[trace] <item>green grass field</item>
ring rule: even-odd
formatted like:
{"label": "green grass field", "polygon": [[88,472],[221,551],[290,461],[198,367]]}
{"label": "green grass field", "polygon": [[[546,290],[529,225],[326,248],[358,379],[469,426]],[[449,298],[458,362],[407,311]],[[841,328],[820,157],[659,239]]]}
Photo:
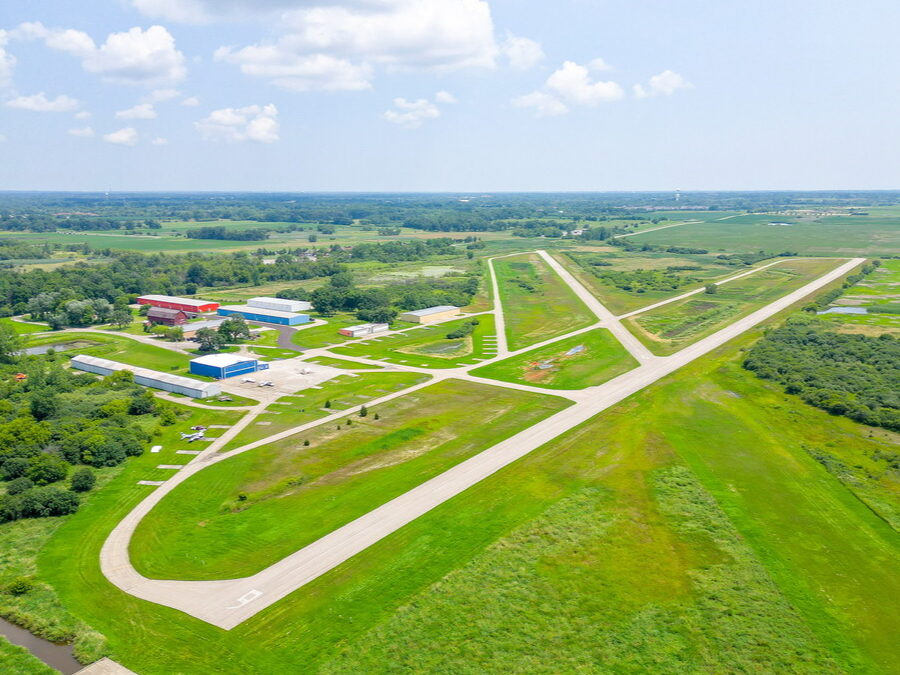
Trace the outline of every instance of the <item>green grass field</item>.
{"label": "green grass field", "polygon": [[650,232],[630,238],[633,243],[664,244],[704,248],[714,251],[741,252],[754,252],[762,249],[772,253],[795,251],[805,255],[872,255],[900,253],[900,216],[895,209],[893,213],[880,213],[867,216],[832,216],[814,219],[769,215],[744,215],[722,221],[713,221],[702,224],[692,224]]}
{"label": "green grass field", "polygon": [[[496,342],[488,339],[496,336],[495,318],[490,314],[428,326],[415,328],[389,336],[374,336],[347,346],[332,348],[334,354],[366,358],[417,367],[439,369],[475,364],[496,354]],[[447,335],[455,331],[467,322],[473,320],[479,321],[472,334],[456,339],[448,339]]]}
{"label": "green grass field", "polygon": [[590,325],[596,321],[595,317],[568,286],[535,254],[525,254],[516,257],[496,259],[493,263],[501,294],[510,350],[517,350]]}
{"label": "green grass field", "polygon": [[10,318],[0,318],[0,323],[12,327],[16,334],[24,335],[48,331],[49,327],[42,325],[38,325],[30,323],[25,323],[18,321],[14,321]]}
{"label": "green grass field", "polygon": [[[516,357],[510,358],[470,371],[475,376],[554,389],[580,389],[601,384],[640,365],[607,329],[597,329],[577,336],[566,339]],[[580,347],[584,349],[574,354],[568,353]]]}
{"label": "green grass field", "polygon": [[189,377],[189,360],[194,357],[168,349],[107,333],[78,332],[76,333],[59,333],[44,337],[36,338],[29,342],[29,346],[50,345],[78,341],[88,341],[96,344],[89,347],[63,352],[68,356],[79,354],[85,354],[117,361],[131,365]]}
{"label": "green grass field", "polygon": [[[413,373],[393,372],[375,372],[356,375],[341,375],[314,388],[305,389],[296,394],[283,397],[271,405],[249,426],[228,443],[221,451],[225,452],[324,417],[336,412],[365,404],[369,401],[406,388],[427,380],[430,376]],[[324,408],[326,402],[330,402],[330,408]]]}
{"label": "green grass field", "polygon": [[208,468],[176,488],[140,523],[131,544],[132,562],[142,574],[155,578],[206,579],[231,578],[253,574],[404,492],[570,404],[562,399],[449,379],[399,399],[373,407],[366,418],[354,416],[351,424],[315,428],[304,434],[249,451]]}
{"label": "green grass field", "polygon": [[350,370],[370,370],[379,369],[379,366],[365,364],[347,360],[328,357],[320,356],[311,359],[307,362],[314,365],[316,364]]}
{"label": "green grass field", "polygon": [[6,673],[10,675],[58,675],[58,671],[46,665],[33,656],[24,648],[12,644],[0,635],[0,672]]}
{"label": "green grass field", "polygon": [[844,262],[839,259],[784,260],[773,267],[719,287],[715,294],[702,293],[624,320],[624,325],[653,352],[660,355],[668,355],[711,334],[723,327],[813,280]]}
{"label": "green grass field", "polygon": [[[55,585],[69,609],[108,636],[115,658],[144,675],[293,675],[299,662],[308,673],[405,672],[485,673],[595,671],[603,667],[620,673],[891,673],[900,669],[900,651],[896,647],[896,545],[873,551],[889,535],[883,522],[853,498],[803,450],[800,444],[839,441],[844,453],[870,453],[884,444],[847,420],[829,416],[764,387],[737,366],[735,347],[749,342],[745,339],[683,370],[507,468],[432,511],[234,630],[225,632],[171,610],[132,598],[110,585],[99,572],[96,559],[105,536],[140,497],[133,484],[143,472],[122,476],[64,524],[41,559],[41,576]],[[796,518],[813,529],[810,537],[794,528],[784,537],[768,537],[769,521],[779,533]],[[703,488],[685,470],[681,455],[689,459]],[[711,443],[699,429],[711,419]],[[761,442],[760,462],[752,461]]]}

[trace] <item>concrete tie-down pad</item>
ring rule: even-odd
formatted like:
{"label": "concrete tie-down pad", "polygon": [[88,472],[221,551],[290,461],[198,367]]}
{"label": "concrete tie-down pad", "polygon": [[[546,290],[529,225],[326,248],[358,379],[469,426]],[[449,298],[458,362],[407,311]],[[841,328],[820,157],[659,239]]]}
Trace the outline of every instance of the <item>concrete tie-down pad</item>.
{"label": "concrete tie-down pad", "polygon": [[508,465],[612,406],[724,344],[833,281],[849,273],[865,260],[854,259],[808,284],[669,357],[651,359],[634,369],[602,385],[585,389],[576,404],[503,441],[327,535],[256,574],[246,578],[216,581],[151,580],[140,575],[131,565],[128,554],[131,537],[142,518],[174,487],[217,460],[193,462],[177,474],[165,486],[155,490],[121,521],[104,544],[100,558],[102,572],[114,585],[136,597],[177,609],[197,618],[227,630],[236,626],[436,507]]}

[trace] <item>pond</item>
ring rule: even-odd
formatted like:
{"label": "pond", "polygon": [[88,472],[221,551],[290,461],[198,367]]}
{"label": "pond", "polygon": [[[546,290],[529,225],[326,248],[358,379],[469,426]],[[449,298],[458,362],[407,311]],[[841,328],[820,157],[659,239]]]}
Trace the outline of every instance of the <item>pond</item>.
{"label": "pond", "polygon": [[77,341],[62,342],[30,347],[22,350],[22,354],[27,355],[39,355],[46,354],[51,348],[56,352],[60,352],[78,349],[85,349],[100,344],[96,342],[85,340],[75,340]]}
{"label": "pond", "polygon": [[863,307],[832,307],[824,311],[816,312],[820,315],[833,314],[839,314],[858,315],[867,314],[867,308]]}
{"label": "pond", "polygon": [[4,636],[11,643],[25,648],[33,655],[48,665],[66,675],[72,675],[85,667],[75,659],[70,645],[59,645],[37,637],[26,630],[4,620],[0,618],[0,635]]}

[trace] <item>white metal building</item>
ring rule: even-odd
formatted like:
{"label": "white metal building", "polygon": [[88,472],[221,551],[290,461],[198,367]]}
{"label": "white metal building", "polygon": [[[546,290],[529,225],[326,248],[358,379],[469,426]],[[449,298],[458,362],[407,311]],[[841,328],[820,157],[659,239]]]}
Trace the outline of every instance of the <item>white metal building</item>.
{"label": "white metal building", "polygon": [[460,308],[455,306],[437,306],[430,308],[402,313],[399,317],[400,320],[416,323],[427,324],[432,323],[456,316],[460,315]]}
{"label": "white metal building", "polygon": [[296,313],[301,312],[306,312],[312,309],[313,305],[309,302],[284,299],[269,297],[256,297],[247,301],[247,305],[251,307],[257,308]]}
{"label": "white metal building", "polygon": [[221,387],[216,383],[199,381],[189,378],[132,366],[114,361],[86,355],[77,355],[71,359],[71,366],[77,369],[105,376],[110,375],[117,371],[128,370],[133,372],[135,383],[144,386],[181,394],[195,398],[207,398],[221,395]]}
{"label": "white metal building", "polygon": [[359,337],[372,334],[380,333],[388,331],[390,327],[389,324],[383,323],[376,324],[370,323],[368,324],[363,324],[340,329],[339,334],[350,337]]}

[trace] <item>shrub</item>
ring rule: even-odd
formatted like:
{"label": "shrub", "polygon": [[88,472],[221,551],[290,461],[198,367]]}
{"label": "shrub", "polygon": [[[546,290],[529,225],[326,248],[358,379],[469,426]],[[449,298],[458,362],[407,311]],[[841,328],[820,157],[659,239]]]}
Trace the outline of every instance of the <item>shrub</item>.
{"label": "shrub", "polygon": [[7,594],[18,596],[26,594],[35,588],[35,584],[33,580],[28,577],[20,576],[15,578],[5,586],[5,590]]}
{"label": "shrub", "polygon": [[73,513],[78,509],[79,499],[74,493],[54,487],[39,487],[25,492],[18,496],[20,500],[21,517],[46,517],[67,515]]}
{"label": "shrub", "polygon": [[37,485],[45,485],[57,482],[65,479],[68,473],[69,464],[65,460],[58,456],[45,453],[32,459],[25,475]]}
{"label": "shrub", "polygon": [[74,492],[86,492],[92,489],[96,483],[96,477],[94,473],[90,468],[83,467],[76,470],[73,474],[70,480],[70,489]]}
{"label": "shrub", "polygon": [[365,417],[369,414],[368,413],[367,407],[363,405],[360,410],[359,412],[359,416],[361,417]]}
{"label": "shrub", "polygon": [[7,494],[12,495],[17,495],[26,491],[34,487],[34,482],[29,478],[23,476],[10,481],[7,486]]}
{"label": "shrub", "polygon": [[29,461],[27,459],[19,457],[12,457],[5,461],[0,469],[0,475],[5,480],[12,480],[24,476],[30,465]]}

